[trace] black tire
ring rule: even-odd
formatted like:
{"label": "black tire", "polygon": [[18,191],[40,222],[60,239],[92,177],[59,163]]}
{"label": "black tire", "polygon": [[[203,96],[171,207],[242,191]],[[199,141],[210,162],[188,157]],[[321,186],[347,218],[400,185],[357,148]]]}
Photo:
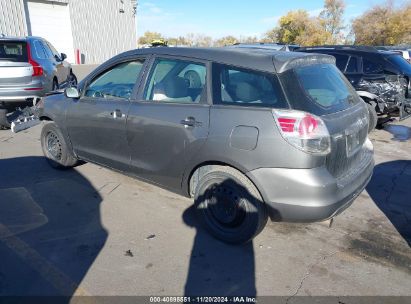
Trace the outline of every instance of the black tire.
{"label": "black tire", "polygon": [[59,89],[59,85],[57,79],[55,78],[54,77],[52,87],[52,91],[55,91]]}
{"label": "black tire", "polygon": [[378,119],[376,110],[374,105],[367,103],[366,104],[368,109],[369,117],[369,126],[368,133],[372,132],[376,127],[377,125]]}
{"label": "black tire", "polygon": [[201,177],[196,186],[194,200],[196,211],[200,221],[213,236],[225,242],[235,244],[240,244],[245,243],[251,240],[262,231],[266,224],[268,217],[266,207],[259,192],[252,182],[244,175],[234,168],[222,166],[211,166],[210,170]]}
{"label": "black tire", "polygon": [[10,123],[7,118],[7,113],[8,113],[7,109],[0,109],[0,130],[3,129],[9,129],[11,127]]}
{"label": "black tire", "polygon": [[76,165],[78,161],[71,150],[67,144],[65,139],[61,131],[57,125],[53,122],[47,122],[43,127],[41,133],[41,144],[44,155],[49,163],[53,168],[60,169],[65,169],[70,168]]}

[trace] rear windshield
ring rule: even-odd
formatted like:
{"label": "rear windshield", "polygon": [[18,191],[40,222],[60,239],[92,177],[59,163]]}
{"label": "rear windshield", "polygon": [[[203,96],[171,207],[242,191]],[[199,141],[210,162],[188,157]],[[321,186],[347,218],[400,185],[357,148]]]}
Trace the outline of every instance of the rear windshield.
{"label": "rear windshield", "polygon": [[390,55],[392,56],[388,56],[387,59],[404,73],[411,75],[411,64],[400,55]]}
{"label": "rear windshield", "polygon": [[301,67],[286,71],[280,76],[287,95],[290,105],[295,109],[309,112],[318,115],[324,115],[344,110],[361,101],[360,100],[354,89],[334,64],[316,64],[313,65]]}
{"label": "rear windshield", "polygon": [[27,55],[27,51],[26,42],[20,42],[4,41],[0,41],[0,60],[7,60],[17,62],[27,62],[28,60]]}

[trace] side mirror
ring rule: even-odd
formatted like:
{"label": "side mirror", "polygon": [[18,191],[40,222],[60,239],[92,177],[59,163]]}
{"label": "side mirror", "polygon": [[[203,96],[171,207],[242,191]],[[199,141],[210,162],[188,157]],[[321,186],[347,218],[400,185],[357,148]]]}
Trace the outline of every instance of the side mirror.
{"label": "side mirror", "polygon": [[78,89],[74,87],[70,87],[65,89],[64,93],[67,98],[72,98],[76,99],[80,98],[80,94],[78,90],[76,90]]}
{"label": "side mirror", "polygon": [[61,60],[62,61],[64,61],[67,57],[68,56],[64,53],[62,53],[60,54]]}

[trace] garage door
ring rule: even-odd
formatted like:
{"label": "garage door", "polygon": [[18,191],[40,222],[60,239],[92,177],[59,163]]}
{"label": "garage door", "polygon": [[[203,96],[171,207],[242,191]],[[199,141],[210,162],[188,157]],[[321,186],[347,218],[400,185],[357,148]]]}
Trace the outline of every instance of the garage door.
{"label": "garage door", "polygon": [[43,37],[51,43],[59,53],[66,53],[68,62],[74,63],[74,58],[73,37],[71,27],[69,8],[68,4],[62,4],[54,2],[46,3],[48,2],[42,2],[28,1],[28,6],[29,24],[31,31],[31,35]]}

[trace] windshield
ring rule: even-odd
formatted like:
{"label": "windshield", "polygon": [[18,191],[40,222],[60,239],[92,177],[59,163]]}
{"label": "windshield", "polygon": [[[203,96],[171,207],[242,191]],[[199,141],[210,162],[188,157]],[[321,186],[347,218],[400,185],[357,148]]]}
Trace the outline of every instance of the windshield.
{"label": "windshield", "polygon": [[313,113],[317,115],[323,115],[345,110],[360,101],[354,89],[334,64],[316,64],[314,65],[306,66],[293,69],[286,72],[282,76],[282,81],[285,88],[290,103],[293,108]]}
{"label": "windshield", "polygon": [[27,55],[27,51],[26,42],[1,41],[0,42],[0,60],[7,60],[17,62],[27,62],[28,60]]}
{"label": "windshield", "polygon": [[400,55],[392,55],[387,57],[387,59],[404,73],[408,75],[411,75],[411,64]]}

